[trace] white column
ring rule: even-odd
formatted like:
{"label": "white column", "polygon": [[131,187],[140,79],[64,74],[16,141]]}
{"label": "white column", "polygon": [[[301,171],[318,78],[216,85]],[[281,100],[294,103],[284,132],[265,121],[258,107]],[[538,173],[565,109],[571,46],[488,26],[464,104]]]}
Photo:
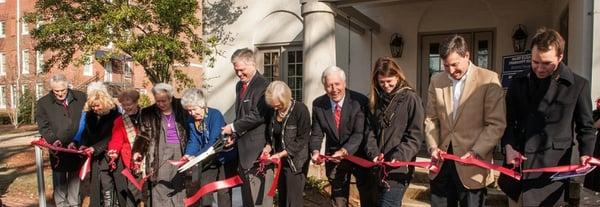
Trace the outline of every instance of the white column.
{"label": "white column", "polygon": [[317,1],[318,0],[306,0],[301,2],[302,4],[301,10],[303,18],[304,30],[304,40],[303,44],[304,62],[303,72],[304,76],[303,80],[304,86],[304,103],[312,110],[312,101],[317,97],[325,93],[321,81],[321,77],[322,71],[329,66],[336,65],[335,36],[335,23],[334,14],[331,4]]}
{"label": "white column", "polygon": [[592,33],[593,33],[592,37],[592,41],[591,62],[592,60],[591,66],[592,72],[590,81],[591,85],[591,92],[593,101],[598,98],[600,98],[600,1],[594,1],[592,16],[593,20]]}
{"label": "white column", "polygon": [[576,73],[591,81],[592,70],[591,65],[592,61],[592,17],[591,13],[593,9],[593,0],[569,0],[569,24],[568,57],[568,66]]}

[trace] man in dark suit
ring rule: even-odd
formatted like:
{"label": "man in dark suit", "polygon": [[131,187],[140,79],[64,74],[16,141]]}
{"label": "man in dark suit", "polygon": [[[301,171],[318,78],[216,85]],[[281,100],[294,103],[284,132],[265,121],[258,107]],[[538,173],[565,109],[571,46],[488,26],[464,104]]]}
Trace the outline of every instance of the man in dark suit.
{"label": "man in dark suit", "polygon": [[[515,158],[526,159],[520,166],[524,169],[559,166],[571,164],[571,155],[573,150],[574,132],[579,145],[579,152],[581,164],[585,164],[593,153],[595,141],[591,107],[590,86],[587,80],[572,72],[568,66],[561,62],[563,57],[564,41],[557,31],[546,29],[540,29],[532,39],[531,50],[532,50],[531,69],[517,75],[513,78],[506,97],[507,115],[507,127],[501,142],[506,151],[506,164],[519,166],[519,162],[514,162]],[[513,205],[524,206],[554,206],[565,205],[565,195],[568,191],[568,179],[553,181],[549,178],[554,173],[525,173],[522,180],[518,181],[502,176],[499,181],[499,185],[510,198],[509,203]]]}
{"label": "man in dark suit", "polygon": [[[51,92],[39,99],[37,105],[36,118],[40,133],[48,142],[56,146],[62,146],[71,148],[75,146],[75,142],[74,137],[78,130],[83,107],[87,99],[86,94],[68,88],[68,82],[65,76],[60,73],[51,77],[49,81]],[[52,152],[50,158],[52,170],[53,184],[53,196],[56,206],[60,207],[67,206],[78,206],[81,204],[79,192],[80,182],[78,174],[79,169],[82,163],[78,155],[66,153]]]}
{"label": "man in dark suit", "polygon": [[327,137],[325,145],[325,154],[330,155],[339,161],[333,163],[328,161],[325,166],[328,179],[332,187],[331,200],[332,206],[340,207],[348,206],[349,187],[351,174],[354,172],[361,197],[361,206],[372,206],[376,205],[374,201],[370,201],[375,190],[370,191],[366,190],[365,174],[366,169],[362,169],[343,159],[346,155],[352,155],[360,151],[359,155],[364,153],[361,145],[364,139],[365,119],[365,112],[368,100],[367,97],[357,92],[346,89],[346,79],[344,71],[340,68],[335,66],[330,66],[323,72],[322,81],[326,94],[319,97],[313,101],[312,120],[312,129],[309,149],[312,153],[312,161],[316,164],[321,164],[322,161],[318,158],[324,136]]}
{"label": "man in dark suit", "polygon": [[253,166],[266,144],[265,127],[265,118],[271,109],[265,104],[264,95],[268,82],[256,69],[256,65],[253,51],[247,48],[243,48],[234,52],[231,59],[236,74],[240,80],[236,85],[236,100],[235,105],[236,113],[236,117],[234,122],[225,126],[222,133],[228,135],[232,134],[234,138],[230,138],[230,142],[236,142],[238,148],[240,173],[244,181],[242,188],[242,194],[244,206],[273,206],[273,198],[266,195],[273,181],[273,173],[272,169],[268,169],[263,175],[257,175]]}

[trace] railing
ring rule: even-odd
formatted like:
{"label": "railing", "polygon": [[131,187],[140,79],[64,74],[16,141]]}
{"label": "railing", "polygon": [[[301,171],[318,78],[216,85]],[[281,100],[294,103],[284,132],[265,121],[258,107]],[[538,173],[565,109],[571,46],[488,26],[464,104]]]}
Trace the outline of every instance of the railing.
{"label": "railing", "polygon": [[44,172],[44,162],[42,154],[42,150],[39,146],[35,146],[35,153],[37,177],[38,188],[39,202],[39,207],[46,207],[45,189]]}
{"label": "railing", "polygon": [[88,85],[93,82],[99,80],[104,76],[101,77],[99,74],[96,74],[95,76],[87,80],[79,85],[74,87],[74,89],[82,91],[85,91],[87,86]]}

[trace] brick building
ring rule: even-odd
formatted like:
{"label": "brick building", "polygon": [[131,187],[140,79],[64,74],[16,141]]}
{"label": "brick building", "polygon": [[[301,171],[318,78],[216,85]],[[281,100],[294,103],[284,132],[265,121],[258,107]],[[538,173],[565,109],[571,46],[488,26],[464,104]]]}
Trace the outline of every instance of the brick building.
{"label": "brick building", "polygon": [[[49,89],[47,79],[54,74],[63,73],[70,80],[73,88],[84,91],[87,85],[94,81],[103,81],[112,86],[119,88],[134,88],[144,94],[153,86],[146,77],[143,68],[126,56],[113,58],[109,61],[100,62],[95,60],[105,54],[105,50],[99,49],[89,57],[90,62],[77,66],[71,65],[64,69],[52,68],[46,73],[42,73],[44,58],[48,58],[48,53],[44,54],[34,50],[35,42],[30,36],[28,31],[37,26],[33,24],[26,24],[22,19],[24,13],[33,11],[36,0],[0,0],[0,114],[15,107],[18,103],[18,97],[28,89],[36,96],[36,100],[46,94]],[[192,61],[191,66],[183,69],[195,82],[199,87],[202,81],[202,65],[196,61]]]}

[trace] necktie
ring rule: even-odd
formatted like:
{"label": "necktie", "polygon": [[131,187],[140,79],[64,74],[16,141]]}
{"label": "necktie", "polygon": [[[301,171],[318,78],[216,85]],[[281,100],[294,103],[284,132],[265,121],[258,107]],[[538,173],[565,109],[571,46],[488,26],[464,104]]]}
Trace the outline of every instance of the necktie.
{"label": "necktie", "polygon": [[63,104],[62,104],[66,113],[69,115],[68,104],[68,102],[66,98],[63,102]]}
{"label": "necktie", "polygon": [[340,105],[336,103],[335,107],[335,111],[334,116],[335,114],[335,124],[337,129],[339,130],[339,128],[341,120],[341,109]]}
{"label": "necktie", "polygon": [[247,82],[242,82],[242,88],[240,92],[239,98],[241,101],[244,97],[247,90]]}

